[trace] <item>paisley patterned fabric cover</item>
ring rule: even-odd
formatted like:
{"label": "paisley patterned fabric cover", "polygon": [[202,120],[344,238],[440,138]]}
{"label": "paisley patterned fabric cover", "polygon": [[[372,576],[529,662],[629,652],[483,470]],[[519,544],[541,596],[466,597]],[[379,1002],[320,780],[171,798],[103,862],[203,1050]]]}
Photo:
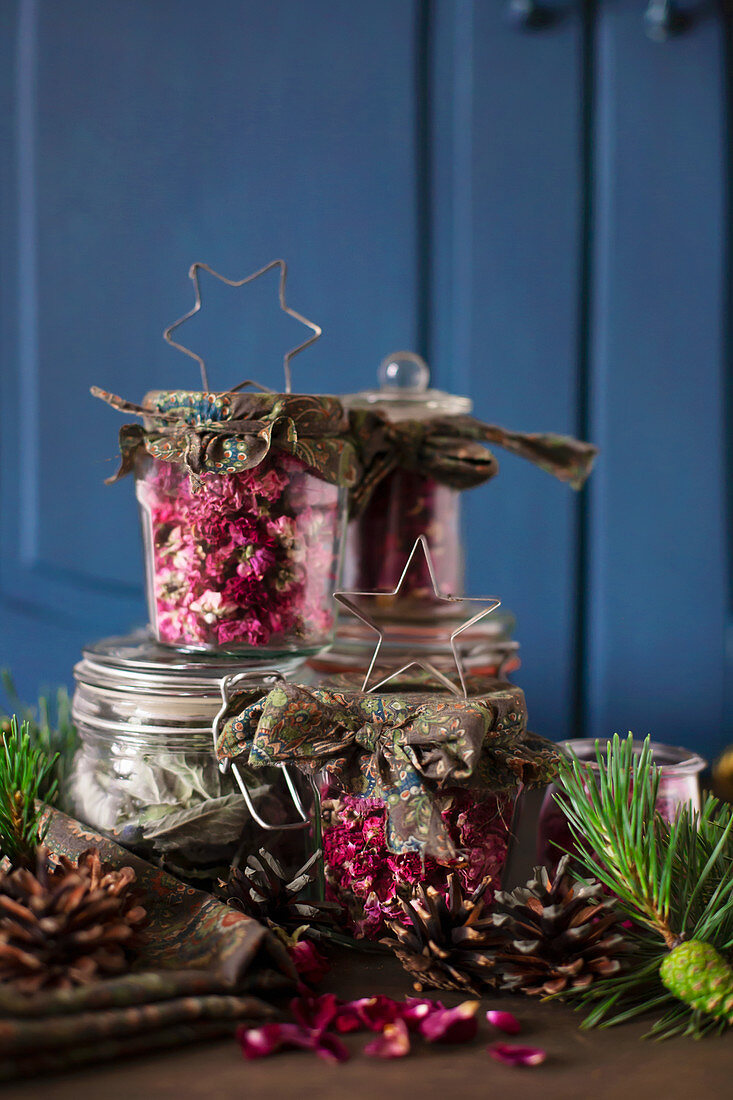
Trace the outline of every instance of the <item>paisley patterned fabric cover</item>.
{"label": "paisley patterned fabric cover", "polygon": [[325,770],[347,793],[381,799],[387,807],[387,847],[395,853],[418,852],[449,861],[455,854],[436,801],[436,793],[448,787],[463,786],[493,794],[549,782],[557,771],[558,755],[553,744],[528,732],[523,691],[504,681],[486,680],[472,682],[473,693],[466,699],[442,692],[367,693],[329,688],[308,688],[285,682],[256,702],[234,695],[219,727],[217,752],[220,759],[241,757],[252,768],[289,762],[311,775]]}
{"label": "paisley patterned fabric cover", "polygon": [[360,476],[355,447],[350,437],[348,416],[337,397],[250,392],[204,393],[192,391],[154,391],[147,395],[141,407],[93,386],[92,393],[118,410],[144,418],[144,425],[128,424],[120,429],[121,465],[112,482],[133,470],[135,456],[141,447],[156,459],[184,465],[194,477],[210,473],[227,474],[257,467],[272,449],[294,455],[325,481],[342,486],[353,486]]}

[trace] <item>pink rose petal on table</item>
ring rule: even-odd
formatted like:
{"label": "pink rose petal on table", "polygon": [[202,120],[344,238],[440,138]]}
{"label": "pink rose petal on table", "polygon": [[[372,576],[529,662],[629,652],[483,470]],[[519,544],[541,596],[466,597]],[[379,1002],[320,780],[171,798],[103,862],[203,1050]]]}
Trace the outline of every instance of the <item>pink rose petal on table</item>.
{"label": "pink rose petal on table", "polygon": [[313,1034],[313,1044],[312,1049],[315,1051],[316,1055],[326,1061],[341,1063],[350,1059],[350,1054],[348,1050],[337,1036],[328,1032],[317,1032]]}
{"label": "pink rose petal on table", "polygon": [[297,1024],[282,1023],[267,1023],[258,1028],[238,1028],[236,1034],[245,1058],[252,1060],[271,1055],[284,1050],[303,1049],[312,1049],[313,1043],[311,1033]]}
{"label": "pink rose petal on table", "polygon": [[348,1003],[344,1008],[352,1010],[360,1021],[365,1029],[375,1031],[382,1031],[386,1026],[395,1022],[401,1018],[403,1009],[401,1004],[384,995],[377,995],[369,998],[362,998]]}
{"label": "pink rose petal on table", "polygon": [[521,1026],[519,1020],[511,1013],[507,1011],[495,1010],[489,1010],[486,1014],[486,1018],[491,1025],[507,1034],[512,1035],[520,1034]]}
{"label": "pink rose petal on table", "polygon": [[407,997],[402,1008],[401,1016],[407,1024],[409,1030],[414,1031],[419,1030],[421,1023],[428,1017],[436,1013],[445,1011],[445,1005],[441,1002],[428,999]]}
{"label": "pink rose petal on table", "polygon": [[290,955],[301,979],[311,985],[316,985],[321,982],[330,969],[330,963],[315,947],[311,941],[302,939],[296,942],[289,950]]}
{"label": "pink rose petal on table", "polygon": [[339,1038],[335,1035],[323,1030],[305,1027],[298,1023],[270,1023],[258,1028],[238,1028],[236,1033],[244,1056],[250,1061],[284,1051],[299,1049],[313,1051],[318,1057],[331,1062],[344,1062],[350,1058],[349,1052]]}
{"label": "pink rose petal on table", "polygon": [[320,996],[308,996],[294,998],[290,1004],[290,1009],[297,1022],[304,1028],[323,1031],[332,1025],[341,1011],[341,1004],[336,996],[332,994],[325,994]]}
{"label": "pink rose petal on table", "polygon": [[536,1048],[504,1043],[497,1043],[487,1048],[490,1055],[496,1061],[506,1065],[517,1066],[533,1066],[543,1063],[546,1058],[546,1052],[540,1048]]}
{"label": "pink rose petal on table", "polygon": [[470,1041],[476,1036],[478,1027],[477,1014],[479,1006],[479,1001],[467,1001],[451,1009],[440,1009],[425,1017],[419,1025],[420,1032],[426,1041],[434,1043],[458,1043]]}
{"label": "pink rose petal on table", "polygon": [[393,1023],[387,1024],[381,1034],[364,1046],[364,1053],[370,1056],[388,1059],[403,1057],[410,1053],[410,1040],[407,1026],[404,1020],[398,1019]]}

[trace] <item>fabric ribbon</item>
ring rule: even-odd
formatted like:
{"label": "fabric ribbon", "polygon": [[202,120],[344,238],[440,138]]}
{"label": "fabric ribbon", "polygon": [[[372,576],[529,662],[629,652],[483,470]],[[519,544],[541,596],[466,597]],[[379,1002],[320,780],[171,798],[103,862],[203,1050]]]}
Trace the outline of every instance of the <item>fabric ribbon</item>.
{"label": "fabric ribbon", "polygon": [[126,424],[120,430],[121,464],[116,474],[107,481],[114,482],[131,471],[140,447],[156,459],[184,465],[194,478],[211,473],[234,473],[258,466],[272,450],[288,453],[299,459],[323,480],[349,488],[356,482],[360,473],[355,447],[349,436],[349,419],[339,400],[331,396],[281,394],[253,392],[203,393],[187,391],[153,391],[147,395],[141,407],[94,386],[91,392],[119,411],[142,417],[145,424]]}
{"label": "fabric ribbon", "polygon": [[241,757],[252,767],[290,763],[307,773],[327,772],[346,792],[381,799],[387,806],[387,845],[394,853],[416,852],[447,861],[456,853],[441,816],[438,795],[444,788],[473,785],[493,794],[526,783],[545,782],[554,772],[558,758],[554,747],[526,732],[526,710],[522,691],[507,683],[494,680],[488,690],[467,699],[434,692],[364,694],[284,683],[256,702],[234,696],[219,728],[217,752],[220,759]]}
{"label": "fabric ribbon", "polygon": [[581,488],[591,471],[597,451],[596,447],[568,436],[551,433],[526,433],[509,431],[498,426],[484,423],[470,416],[439,417],[423,420],[389,421],[376,411],[354,410],[350,413],[352,428],[365,473],[352,495],[353,508],[357,512],[366,503],[377,483],[398,467],[415,471],[459,490],[474,487],[494,477],[500,468],[496,459],[484,444],[493,443],[531,462],[576,489]]}

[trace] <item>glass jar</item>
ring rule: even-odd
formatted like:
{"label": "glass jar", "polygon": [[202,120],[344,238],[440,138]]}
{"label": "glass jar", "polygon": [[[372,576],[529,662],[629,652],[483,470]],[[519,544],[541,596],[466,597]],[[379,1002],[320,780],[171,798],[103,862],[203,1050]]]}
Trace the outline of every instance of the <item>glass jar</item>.
{"label": "glass jar", "polygon": [[[418,535],[427,535],[440,592],[456,595],[463,593],[464,569],[460,512],[460,491],[418,471],[397,466],[377,484],[361,513],[349,524],[346,543],[344,584],[347,589],[358,591],[388,591],[396,587]],[[376,409],[393,422],[412,420],[417,421],[469,414],[472,408],[471,399],[428,388],[429,370],[424,360],[414,352],[398,352],[384,358],[378,370],[379,389],[364,391],[341,398],[347,409]],[[433,588],[426,564],[421,560],[405,581],[401,593],[406,604],[415,599],[425,606],[433,596]]]}
{"label": "glass jar", "polygon": [[[707,764],[702,757],[684,748],[652,743],[652,758],[660,773],[656,809],[666,820],[672,821],[681,806],[687,804],[696,812],[700,809],[699,774]],[[574,851],[573,839],[564,812],[554,799],[558,788],[552,783],[547,789],[543,800],[538,822],[537,850],[538,860],[549,869],[555,868],[564,851]],[[593,738],[562,741],[558,747],[562,750],[570,750],[597,775],[596,742]],[[641,742],[634,745],[635,755],[641,751]]]}
{"label": "glass jar", "polygon": [[389,932],[389,921],[408,922],[401,904],[418,883],[431,886],[447,897],[454,873],[469,896],[483,883],[487,902],[499,888],[513,833],[513,820],[524,788],[542,786],[556,774],[558,756],[554,746],[529,732],[523,691],[510,683],[477,677],[467,681],[468,698],[433,688],[421,671],[401,675],[388,690],[364,693],[348,675],[328,686],[314,688],[290,681],[278,684],[266,698],[252,703],[238,691],[235,677],[217,724],[217,752],[230,765],[285,762],[313,779],[318,793],[313,834],[323,853],[326,899],[339,906],[341,928],[355,937],[378,940]]}
{"label": "glass jar", "polygon": [[[449,677],[455,675],[455,657],[449,641],[451,629],[459,627],[465,620],[465,615],[456,617],[454,623],[446,617],[439,621],[401,620],[387,623],[380,617],[380,624],[385,630],[373,678],[376,683],[394,670],[420,657]],[[511,613],[497,611],[457,636],[453,644],[466,674],[506,680],[520,667],[519,644],[512,636],[516,620]],[[334,644],[326,651],[309,658],[304,668],[298,671],[299,682],[328,686],[332,678],[339,675],[363,674],[374,652],[375,634],[354,617],[339,618]]]}
{"label": "glass jar", "polygon": [[[273,447],[257,465],[243,470],[217,460],[215,470],[192,475],[183,462],[153,456],[144,448],[137,449],[134,470],[143,531],[147,598],[152,632],[159,643],[191,650],[221,650],[264,661],[294,652],[304,656],[317,652],[332,641],[335,619],[332,593],[338,586],[342,529],[345,519],[346,491],[321,477],[298,457]],[[165,410],[165,390],[147,395],[144,406]],[[192,423],[196,424],[195,400],[202,396],[175,394],[177,414],[186,396],[190,399]]]}
{"label": "glass jar", "polygon": [[[221,680],[243,666],[231,659],[202,655],[197,659],[160,647],[140,632],[124,638],[109,638],[87,648],[73,671],[77,684],[71,709],[80,740],[67,791],[72,813],[82,821],[172,873],[199,886],[213,887],[229,870],[264,845],[288,867],[299,868],[313,849],[312,798],[309,784],[278,767],[222,773],[213,752],[212,725],[222,705]],[[245,672],[252,701],[268,692],[280,673]],[[242,784],[246,784],[247,798],[242,798]]]}

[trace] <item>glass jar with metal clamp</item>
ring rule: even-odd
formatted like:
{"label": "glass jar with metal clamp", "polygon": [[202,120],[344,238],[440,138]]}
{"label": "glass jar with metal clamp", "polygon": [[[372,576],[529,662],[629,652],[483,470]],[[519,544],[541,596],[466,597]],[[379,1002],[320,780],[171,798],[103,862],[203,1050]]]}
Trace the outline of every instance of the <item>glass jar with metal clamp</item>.
{"label": "glass jar with metal clamp", "polygon": [[[305,783],[301,794],[295,780],[279,767],[220,769],[212,750],[212,728],[222,707],[222,686],[232,674],[241,673],[243,662],[225,655],[181,653],[152,641],[143,631],[125,637],[105,639],[86,648],[74,671],[77,684],[73,701],[73,715],[80,741],[67,791],[72,810],[79,819],[186,881],[209,888],[263,844],[284,837],[296,860],[310,845],[309,787]],[[246,674],[254,698],[266,695],[280,673],[250,670]]]}

